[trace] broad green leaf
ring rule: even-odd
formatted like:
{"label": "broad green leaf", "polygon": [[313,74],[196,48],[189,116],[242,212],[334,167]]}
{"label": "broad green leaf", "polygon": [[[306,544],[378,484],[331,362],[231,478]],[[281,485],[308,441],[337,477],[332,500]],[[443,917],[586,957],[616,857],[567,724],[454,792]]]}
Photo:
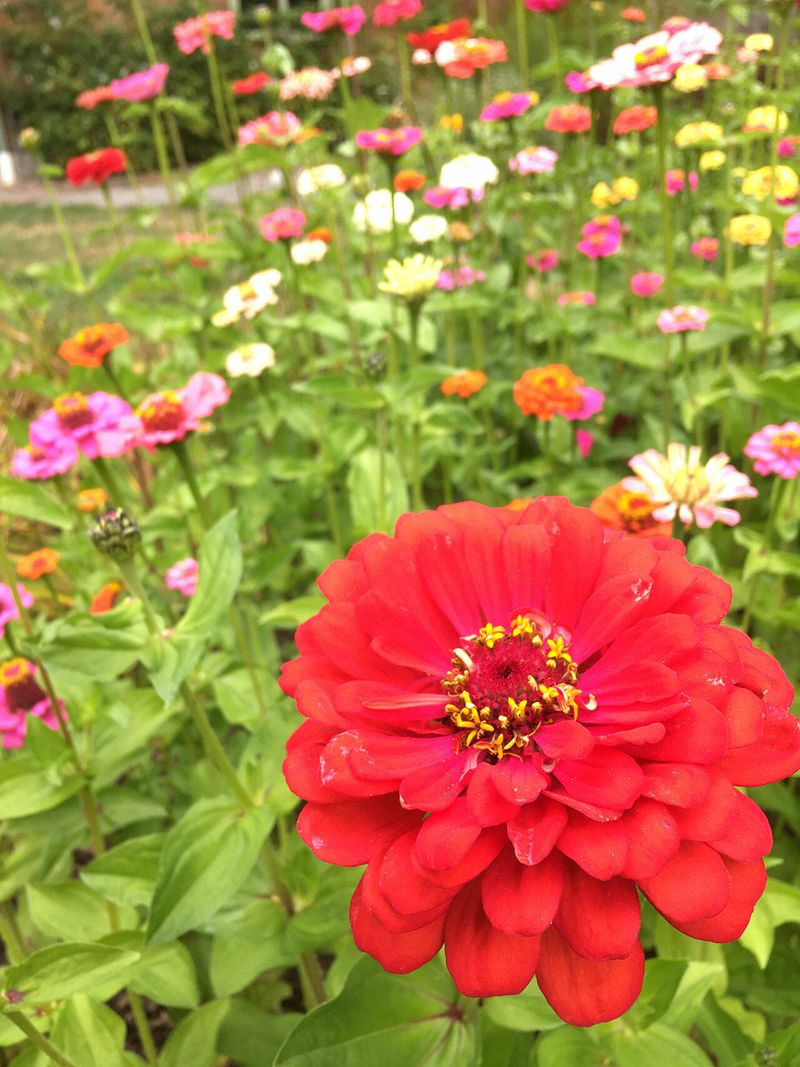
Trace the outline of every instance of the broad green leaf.
{"label": "broad green leaf", "polygon": [[265,809],[243,811],[239,805],[223,797],[196,802],[167,834],[161,858],[159,878],[154,894],[148,929],[148,939],[155,944],[164,944],[212,917],[241,886],[253,868],[259,849],[269,831],[271,817]]}
{"label": "broad green leaf", "polygon": [[130,979],[129,985],[135,991],[161,1005],[180,1008],[195,1008],[200,1001],[200,991],[194,961],[189,951],[181,941],[173,941],[166,944],[143,948],[141,960]]}
{"label": "broad green leaf", "polygon": [[545,1031],[561,1026],[562,1022],[547,1002],[534,981],[523,992],[515,996],[504,996],[487,998],[484,1007],[484,1014],[495,1023],[507,1029],[526,1032]]}
{"label": "broad green leaf", "polygon": [[190,185],[192,193],[198,193],[212,186],[224,184],[235,181],[238,176],[263,170],[282,167],[284,160],[284,154],[281,150],[260,145],[250,145],[230,152],[218,155],[196,167],[191,174]]}
{"label": "broad green leaf", "polygon": [[[250,672],[247,668],[240,668],[224,675],[214,681],[213,688],[216,701],[226,720],[230,723],[252,727],[261,717],[258,702]],[[269,688],[270,680],[265,671],[259,671],[262,691]]]}
{"label": "broad green leaf", "polygon": [[322,594],[312,594],[286,601],[269,609],[259,617],[259,622],[273,627],[277,629],[295,629],[303,622],[319,611],[326,601]]}
{"label": "broad green leaf", "polygon": [[158,876],[160,856],[164,841],[165,834],[150,834],[132,838],[115,847],[82,868],[80,876],[84,883],[114,903],[120,905],[149,906],[152,898]]}
{"label": "broad green leaf", "polygon": [[82,1067],[125,1067],[128,1062],[124,1049],[126,1029],[123,1019],[114,1011],[83,994],[71,996],[62,1007],[51,1035],[52,1042],[71,1059]]}
{"label": "broad green leaf", "polygon": [[217,1040],[220,1027],[229,1007],[228,1000],[217,1000],[204,1005],[185,1017],[170,1036],[159,1057],[159,1067],[212,1067],[217,1049]]}
{"label": "broad green leaf", "polygon": [[72,994],[91,990],[117,978],[124,985],[126,971],[139,960],[139,953],[115,948],[106,945],[77,942],[69,942],[44,948],[35,952],[19,965],[7,969],[4,976],[4,988],[22,993],[26,1005],[64,999]]}
{"label": "broad green leaf", "polygon": [[89,679],[100,682],[112,681],[134,664],[139,657],[147,638],[147,631],[140,602],[133,600],[127,600],[110,611],[99,615],[91,615],[87,612],[74,612],[47,625],[36,649],[53,676],[56,683],[60,680],[69,685],[80,685]]}
{"label": "broad green leaf", "polygon": [[187,611],[175,630],[185,637],[205,638],[212,634],[226,613],[241,580],[242,568],[242,555],[237,526],[237,514],[232,510],[208,530],[201,541],[198,558],[198,584]]}
{"label": "broad green leaf", "polygon": [[241,998],[232,998],[229,1003],[229,1008],[222,1021],[217,1041],[218,1049],[221,1054],[232,1058],[240,1067],[270,1067],[280,1047],[301,1017],[298,1013],[288,1012],[278,1015],[265,1012],[248,1000]]}
{"label": "broad green leaf", "polygon": [[607,1067],[609,1061],[605,1050],[599,1043],[591,1031],[566,1026],[562,1026],[542,1036],[536,1047],[538,1067]]}
{"label": "broad green leaf", "polygon": [[[60,939],[78,939],[86,942],[97,940],[112,932],[111,920],[107,903],[101,896],[86,885],[74,881],[28,886],[26,892],[31,918],[37,928],[50,937]],[[136,924],[136,913],[130,908],[125,908],[125,914],[117,916],[122,925]]]}
{"label": "broad green leaf", "polygon": [[388,532],[393,528],[398,517],[409,509],[409,500],[407,486],[394,453],[388,452],[382,456],[377,448],[367,448],[356,455],[351,462],[347,478],[347,485],[355,537],[377,530]]}
{"label": "broad green leaf", "polygon": [[753,954],[762,970],[767,966],[773,949],[776,927],[787,922],[800,923],[800,888],[770,877],[763,895],[756,905],[750,922],[740,939],[740,943]]}
{"label": "broad green leaf", "polygon": [[84,780],[75,775],[62,779],[53,771],[45,772],[38,761],[33,756],[23,752],[0,763],[0,820],[20,818],[55,808],[80,790]]}
{"label": "broad green leaf", "polygon": [[0,476],[0,513],[12,516],[18,516],[64,529],[71,525],[73,518],[59,500],[38,483],[8,476]]}
{"label": "broad green leaf", "polygon": [[612,1033],[610,1039],[611,1054],[616,1067],[640,1067],[651,1064],[663,1064],[672,1067],[711,1067],[711,1061],[693,1040],[684,1034],[671,1029],[663,1023],[655,1023],[645,1031],[635,1032]]}

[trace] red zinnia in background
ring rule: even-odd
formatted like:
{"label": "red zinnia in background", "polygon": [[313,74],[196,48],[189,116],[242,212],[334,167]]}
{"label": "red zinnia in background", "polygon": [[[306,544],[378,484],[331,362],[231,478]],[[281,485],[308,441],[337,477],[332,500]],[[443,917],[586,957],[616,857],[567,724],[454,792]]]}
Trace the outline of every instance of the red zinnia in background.
{"label": "red zinnia in background", "polygon": [[127,163],[126,156],[122,150],[115,148],[105,148],[83,155],[74,157],[67,162],[65,170],[66,176],[70,183],[77,186],[91,181],[99,185],[108,179],[111,175],[125,171]]}
{"label": "red zinnia in background", "polygon": [[535,976],[545,996],[564,1021],[581,1026],[612,1019],[628,1009],[639,993],[644,968],[638,888],[678,930],[701,939],[725,942],[739,937],[766,882],[762,857],[772,845],[769,824],[757,805],[734,787],[774,782],[800,767],[800,725],[788,710],[793,690],[776,662],[741,633],[721,625],[732,595],[726,583],[685,559],[682,544],[670,538],[637,539],[605,530],[596,515],[561,498],[541,498],[522,511],[464,503],[401,518],[393,537],[373,533],[325,571],[319,584],[329,603],[297,632],[300,657],[285,666],[282,684],[307,720],[290,739],[284,773],[292,790],[307,801],[299,817],[298,831],[319,859],[344,866],[368,865],[351,902],[354,941],[393,973],[414,971],[445,946],[447,966],[461,992],[475,997],[518,993]]}

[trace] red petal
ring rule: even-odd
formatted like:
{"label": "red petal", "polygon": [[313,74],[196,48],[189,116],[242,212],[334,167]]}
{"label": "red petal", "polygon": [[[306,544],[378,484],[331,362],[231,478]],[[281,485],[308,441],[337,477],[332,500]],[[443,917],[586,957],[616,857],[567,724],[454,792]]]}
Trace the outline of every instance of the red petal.
{"label": "red petal", "polygon": [[474,817],[482,826],[494,826],[513,818],[520,806],[509,798],[498,793],[498,777],[496,773],[499,765],[493,766],[484,761],[478,764],[469,782],[467,796]]}
{"label": "red petal", "polygon": [[382,869],[383,856],[375,856],[369,863],[359,884],[361,895],[361,901],[374,917],[387,931],[401,933],[409,932],[431,924],[443,914],[449,903],[448,896],[441,900],[434,906],[418,911],[408,911],[398,912],[387,899],[380,888],[380,876]]}
{"label": "red petal", "polygon": [[549,758],[556,758],[580,759],[588,755],[594,746],[593,734],[579,723],[569,719],[564,719],[541,727],[536,734],[536,744]]}
{"label": "red petal", "polygon": [[432,883],[427,877],[416,856],[416,829],[395,840],[389,847],[383,857],[378,876],[378,889],[394,911],[402,915],[413,915],[436,908],[452,899],[460,886],[443,888]]}
{"label": "red petal", "polygon": [[668,804],[680,807],[692,807],[704,801],[710,790],[711,782],[707,768],[681,763],[654,763],[644,765],[645,778],[642,790],[643,796]]}
{"label": "red petal", "polygon": [[623,877],[600,882],[586,874],[574,864],[568,863],[560,907],[555,919],[555,926],[574,952],[585,959],[597,961],[628,958],[636,942],[640,926],[640,906],[635,884]]}
{"label": "red petal", "polygon": [[595,589],[584,604],[570,644],[570,652],[578,663],[583,661],[613,641],[645,614],[654,582],[648,574],[623,574],[606,581]]}
{"label": "red petal", "polygon": [[464,888],[449,908],[445,922],[444,936],[447,967],[459,991],[465,996],[480,997],[518,994],[531,982],[539,957],[540,938],[514,934],[502,934],[487,919],[482,908],[480,886],[475,882]]}
{"label": "red petal", "polygon": [[598,746],[586,757],[580,761],[564,760],[557,762],[553,772],[569,795],[579,800],[593,805],[606,806],[619,811],[627,809],[640,794],[643,780],[643,774],[637,762],[630,756],[616,750],[602,748]]}
{"label": "red petal", "polygon": [[642,890],[657,910],[673,923],[706,918],[719,914],[727,904],[730,896],[730,880],[724,863],[719,854],[707,845],[699,842],[684,842],[676,855],[652,879],[644,879],[639,883]]}
{"label": "red petal", "polygon": [[460,862],[453,868],[442,871],[422,869],[425,874],[434,885],[442,887],[461,887],[482,873],[494,860],[506,843],[506,835],[502,827],[493,827],[483,830],[475,843]]}
{"label": "red petal", "polygon": [[628,850],[622,873],[624,877],[637,881],[655,876],[678,851],[681,841],[675,820],[669,809],[662,804],[642,798],[623,817],[621,821],[628,838]]}
{"label": "red petal", "polygon": [[553,518],[555,536],[552,547],[544,606],[548,617],[570,630],[574,629],[584,603],[592,590],[604,551],[603,536],[603,527],[595,515],[587,509],[577,508],[564,508]]}
{"label": "red petal", "polygon": [[347,723],[339,713],[335,707],[331,697],[323,686],[314,681],[306,680],[299,684],[294,695],[298,711],[311,720],[321,723],[328,724],[339,729],[346,727]]}
{"label": "red petal", "polygon": [[541,768],[541,759],[534,755],[520,759],[508,757],[493,767],[493,783],[500,796],[517,807],[536,800],[544,789],[549,785],[549,777]]}
{"label": "red petal", "polygon": [[637,998],[641,989],[644,973],[644,955],[638,940],[629,955],[623,959],[598,962],[586,960],[575,953],[552,926],[542,937],[542,951],[537,973],[537,981],[544,996],[559,1016],[567,1023],[576,1026],[589,1026],[616,1018],[625,1012]]}
{"label": "red petal", "polygon": [[535,866],[526,866],[519,863],[510,845],[504,851],[484,874],[481,884],[483,909],[493,926],[504,934],[539,935],[550,925],[558,909],[563,882],[563,862],[556,852]]}
{"label": "red petal", "polygon": [[740,862],[750,863],[758,860],[769,852],[772,846],[772,831],[767,817],[753,800],[735,790],[735,800],[725,833],[709,843],[725,857],[729,857]]}
{"label": "red petal", "polygon": [[681,838],[691,840],[709,841],[719,836],[724,836],[739,793],[724,774],[714,767],[708,767],[711,784],[710,792],[703,802],[694,807],[674,812]]}
{"label": "red petal", "polygon": [[461,861],[477,839],[481,831],[481,826],[473,817],[466,797],[460,797],[447,810],[433,813],[425,820],[419,830],[416,841],[416,855],[423,867],[436,870],[445,870],[453,868]]}
{"label": "red petal", "polygon": [[730,878],[730,900],[720,913],[710,918],[681,922],[670,920],[673,926],[689,936],[703,940],[721,943],[731,941],[740,937],[748,925],[755,905],[765,888],[767,877],[763,862],[739,863],[730,859],[724,859]]}
{"label": "red petal", "polygon": [[308,803],[298,816],[297,829],[300,836],[319,859],[340,866],[358,866],[369,861],[374,854],[421,820],[420,814],[404,811],[398,804],[395,795],[378,798],[340,802],[328,804]]}
{"label": "red petal", "polygon": [[449,806],[459,794],[466,764],[465,760],[461,754],[458,756],[451,756],[441,762],[411,773],[402,780],[399,791],[401,804],[406,808],[432,812],[442,810]]}
{"label": "red petal", "polygon": [[448,735],[434,737],[406,736],[396,733],[384,733],[364,727],[341,734],[335,739],[339,748],[340,755],[346,758],[356,776],[367,781],[396,781],[404,778],[416,770],[448,770],[463,763],[463,757],[455,752],[452,737]]}
{"label": "red petal", "polygon": [[406,933],[386,930],[363,904],[360,887],[356,888],[351,902],[350,917],[354,940],[358,948],[372,956],[387,970],[393,973],[405,974],[415,970],[433,958],[441,947],[443,939],[444,914],[429,925]]}
{"label": "red petal", "polygon": [[515,818],[508,823],[507,832],[519,862],[528,865],[538,864],[550,853],[567,821],[567,813],[563,805],[543,798],[534,804],[524,807]]}
{"label": "red petal", "polygon": [[730,750],[717,766],[737,785],[752,786],[767,784],[788,776],[800,769],[800,721],[792,713],[768,704],[765,709],[764,730],[761,739],[753,744]]}
{"label": "red petal", "polygon": [[718,762],[724,755],[727,747],[727,724],[723,715],[710,703],[701,699],[694,699],[687,707],[668,720],[666,737],[656,744],[640,746],[640,753],[642,758],[660,761],[680,761],[705,765]]}
{"label": "red petal", "polygon": [[763,702],[752,692],[739,686],[734,687],[722,709],[728,723],[730,749],[757,742],[763,735],[765,711]]}
{"label": "red petal", "polygon": [[571,813],[566,827],[562,831],[558,841],[558,849],[574,861],[595,879],[608,880],[622,871],[626,860],[628,841],[627,835],[621,820],[603,824],[596,823],[576,813]]}

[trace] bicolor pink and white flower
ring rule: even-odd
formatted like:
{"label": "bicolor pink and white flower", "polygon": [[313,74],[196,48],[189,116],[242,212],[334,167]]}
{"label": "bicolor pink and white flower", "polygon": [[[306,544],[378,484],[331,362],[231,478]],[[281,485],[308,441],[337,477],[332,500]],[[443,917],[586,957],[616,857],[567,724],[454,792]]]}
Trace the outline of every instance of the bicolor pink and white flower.
{"label": "bicolor pink and white flower", "polygon": [[224,378],[214,373],[202,371],[196,373],[182,389],[165,391],[152,394],[137,406],[133,415],[126,422],[124,428],[128,431],[132,444],[153,452],[156,447],[182,440],[189,433],[197,430],[201,424],[216,408],[225,404],[230,396],[230,390]]}
{"label": "bicolor pink and white flower", "polygon": [[559,158],[558,153],[546,146],[529,146],[515,153],[509,161],[509,169],[521,175],[527,175],[537,173],[552,173]]}
{"label": "bicolor pink and white flower", "polygon": [[662,333],[670,334],[705,330],[711,312],[698,306],[688,305],[677,305],[670,309],[665,309],[659,314],[656,325]]}
{"label": "bicolor pink and white flower", "polygon": [[615,49],[610,57],[589,67],[588,77],[605,90],[621,87],[643,87],[670,81],[681,66],[698,63],[704,56],[718,54],[723,38],[717,29],[705,22],[686,21],[677,28],[670,27],[644,37],[636,42],[623,44]]}

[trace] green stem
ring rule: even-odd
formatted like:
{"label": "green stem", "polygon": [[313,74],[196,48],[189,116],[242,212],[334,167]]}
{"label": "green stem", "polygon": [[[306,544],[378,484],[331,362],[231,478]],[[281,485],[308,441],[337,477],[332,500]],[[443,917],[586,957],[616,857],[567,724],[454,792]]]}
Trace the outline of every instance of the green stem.
{"label": "green stem", "polygon": [[158,1053],[141,998],[138,994],[129,989],[128,998],[131,1010],[142,1045],[146,1060],[150,1067],[158,1067]]}
{"label": "green stem", "polygon": [[207,60],[212,91],[212,97],[222,142],[226,150],[230,151],[233,145],[233,141],[226,111],[220,70],[215,48],[211,37],[206,28],[205,33],[208,46]]}
{"label": "green stem", "polygon": [[201,492],[189,454],[185,439],[173,442],[172,448],[191,494],[200,514],[203,524],[207,529],[213,521],[207,500]]}
{"label": "green stem", "polygon": [[421,458],[421,404],[414,380],[419,363],[418,333],[421,304],[412,302],[408,306],[410,333],[409,360],[409,368],[412,380],[412,386],[415,390],[411,432],[412,432],[411,453],[411,487],[412,505],[413,509],[419,511],[423,509]]}
{"label": "green stem", "polygon": [[4,944],[8,961],[11,965],[17,965],[25,959],[26,953],[16,927],[16,922],[7,905],[3,902],[0,906],[0,937]]}
{"label": "green stem", "polygon": [[181,225],[180,215],[175,195],[173,181],[164,129],[160,114],[154,104],[150,113],[151,125],[158,163],[160,173],[165,186],[170,207],[176,227],[180,229]]}
{"label": "green stem", "polygon": [[[671,205],[666,186],[667,156],[667,125],[664,92],[664,85],[655,85],[654,90],[657,113],[657,152],[659,189],[662,223],[662,237],[664,264],[664,299],[667,306],[672,307],[674,302],[673,279],[673,245]],[[672,392],[671,336],[665,332],[663,342],[664,348],[663,413],[662,418],[663,444],[665,451],[669,442],[671,430]]]}
{"label": "green stem", "polygon": [[87,283],[68,227],[61,208],[47,174],[41,173],[42,179],[60,237],[73,272],[76,285],[83,290],[87,290]]}
{"label": "green stem", "polygon": [[80,1067],[76,1063],[60,1051],[49,1039],[39,1032],[33,1024],[22,1012],[14,1010],[6,1010],[3,1015],[23,1032],[33,1045],[51,1061],[57,1067]]}
{"label": "green stem", "polygon": [[157,56],[147,22],[144,10],[140,0],[130,0],[131,6],[137,26],[138,31],[143,44],[146,55],[151,66],[157,63]]}
{"label": "green stem", "polygon": [[517,36],[519,71],[521,86],[522,90],[527,90],[529,81],[530,67],[528,48],[526,7],[523,0],[515,0],[516,32]]}

